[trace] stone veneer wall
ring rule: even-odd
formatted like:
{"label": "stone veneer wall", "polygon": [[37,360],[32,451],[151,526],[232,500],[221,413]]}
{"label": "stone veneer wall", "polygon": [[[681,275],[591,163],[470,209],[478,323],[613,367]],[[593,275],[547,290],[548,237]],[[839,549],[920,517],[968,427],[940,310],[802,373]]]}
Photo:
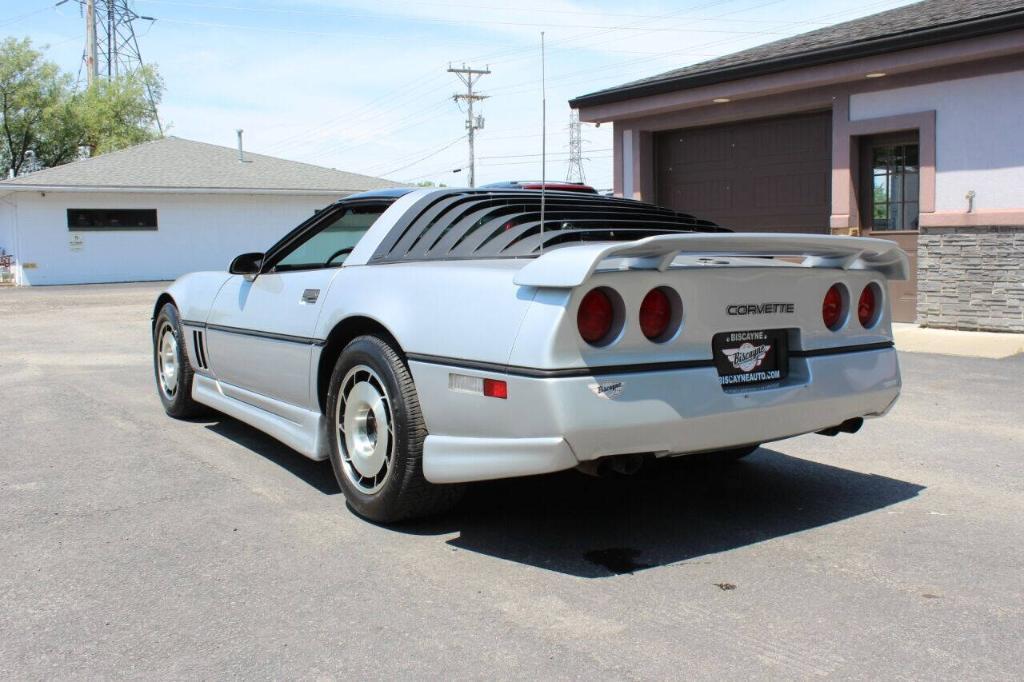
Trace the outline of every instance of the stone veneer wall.
{"label": "stone veneer wall", "polygon": [[967,330],[1024,332],[1024,226],[985,226],[981,227],[944,227],[922,228],[918,245],[918,278],[917,321],[921,326]]}

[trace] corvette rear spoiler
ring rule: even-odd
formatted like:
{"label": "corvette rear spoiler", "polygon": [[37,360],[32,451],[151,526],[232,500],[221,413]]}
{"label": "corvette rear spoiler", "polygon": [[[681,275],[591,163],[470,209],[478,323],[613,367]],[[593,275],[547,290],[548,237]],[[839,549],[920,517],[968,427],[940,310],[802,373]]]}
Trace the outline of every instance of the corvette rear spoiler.
{"label": "corvette rear spoiler", "polygon": [[892,241],[871,238],[777,233],[688,233],[676,235],[660,235],[629,242],[584,244],[559,247],[546,252],[522,268],[513,279],[516,285],[557,288],[571,288],[581,285],[608,259],[623,259],[614,265],[614,269],[642,269],[663,271],[669,268],[677,256],[685,254],[718,257],[742,257],[789,256],[803,257],[803,267],[866,270],[877,271],[889,279],[904,280],[909,276],[909,261],[907,255]]}

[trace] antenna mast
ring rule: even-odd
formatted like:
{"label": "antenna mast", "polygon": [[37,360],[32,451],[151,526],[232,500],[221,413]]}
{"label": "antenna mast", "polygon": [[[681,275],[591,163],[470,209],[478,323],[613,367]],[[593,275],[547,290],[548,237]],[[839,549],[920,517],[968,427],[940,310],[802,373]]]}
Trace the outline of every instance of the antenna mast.
{"label": "antenna mast", "polygon": [[541,198],[540,221],[540,233],[541,237],[540,246],[541,253],[543,253],[544,245],[545,220],[546,198],[546,66],[545,43],[545,32],[541,31],[541,41],[542,92],[542,149]]}
{"label": "antenna mast", "polygon": [[467,102],[467,115],[466,128],[468,132],[469,158],[469,184],[471,188],[475,187],[475,131],[484,127],[484,121],[482,116],[474,116],[474,102],[485,99],[489,96],[474,93],[473,86],[480,77],[491,73],[488,67],[481,69],[474,69],[463,64],[462,68],[453,68],[449,65],[448,72],[456,74],[466,87],[468,91],[464,94],[456,94],[452,97],[456,102],[463,100]]}

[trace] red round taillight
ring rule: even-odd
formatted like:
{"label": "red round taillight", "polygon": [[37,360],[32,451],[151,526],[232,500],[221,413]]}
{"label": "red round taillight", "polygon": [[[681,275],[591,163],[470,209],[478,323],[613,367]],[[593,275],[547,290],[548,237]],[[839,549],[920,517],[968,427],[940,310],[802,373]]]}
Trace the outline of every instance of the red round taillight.
{"label": "red round taillight", "polygon": [[874,324],[877,308],[877,298],[874,284],[869,284],[863,290],[859,298],[857,311],[859,321],[862,327],[867,328]]}
{"label": "red round taillight", "polygon": [[641,330],[648,339],[655,340],[664,335],[668,328],[672,317],[672,307],[668,296],[662,288],[656,288],[649,291],[644,298],[640,306],[639,319]]}
{"label": "red round taillight", "polygon": [[578,310],[577,319],[578,329],[581,336],[585,341],[591,344],[597,344],[607,337],[611,330],[614,319],[614,308],[612,302],[607,293],[598,288],[590,291],[583,297]]}
{"label": "red round taillight", "polygon": [[837,329],[841,324],[843,309],[843,300],[842,293],[838,284],[830,287],[824,298],[822,309],[822,316],[825,326],[832,330]]}

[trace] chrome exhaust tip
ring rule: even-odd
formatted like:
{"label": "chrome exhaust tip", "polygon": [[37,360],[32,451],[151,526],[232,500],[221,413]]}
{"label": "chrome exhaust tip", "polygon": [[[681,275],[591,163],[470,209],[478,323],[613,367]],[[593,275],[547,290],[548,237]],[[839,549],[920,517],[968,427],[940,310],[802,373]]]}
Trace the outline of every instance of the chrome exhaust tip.
{"label": "chrome exhaust tip", "polygon": [[864,421],[863,417],[858,417],[845,420],[840,424],[815,432],[821,435],[833,437],[839,434],[840,432],[852,434],[858,432],[862,426]]}
{"label": "chrome exhaust tip", "polygon": [[602,477],[611,475],[626,476],[633,476],[642,469],[645,463],[645,454],[627,454],[623,455],[607,456],[594,460],[584,461],[577,465],[576,469],[582,473],[596,477]]}

